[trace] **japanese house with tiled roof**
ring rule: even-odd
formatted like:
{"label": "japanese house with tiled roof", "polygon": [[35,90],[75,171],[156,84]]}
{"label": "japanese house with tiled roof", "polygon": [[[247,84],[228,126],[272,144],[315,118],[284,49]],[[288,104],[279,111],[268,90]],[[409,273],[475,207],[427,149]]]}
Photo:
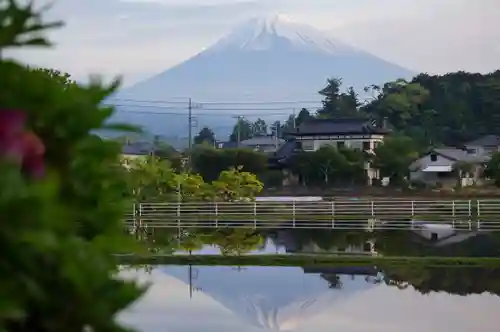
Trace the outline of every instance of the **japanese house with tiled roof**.
{"label": "japanese house with tiled roof", "polygon": [[[374,120],[365,119],[341,118],[343,119],[315,119],[302,123],[295,131],[287,132],[288,140],[276,153],[274,157],[271,161],[271,166],[286,171],[289,165],[290,159],[293,155],[299,151],[313,152],[324,146],[342,147],[361,150],[373,153],[374,149],[381,143],[390,131],[382,126],[378,126]],[[373,178],[378,178],[378,172],[370,167],[368,162],[366,166],[368,180],[370,185]]]}

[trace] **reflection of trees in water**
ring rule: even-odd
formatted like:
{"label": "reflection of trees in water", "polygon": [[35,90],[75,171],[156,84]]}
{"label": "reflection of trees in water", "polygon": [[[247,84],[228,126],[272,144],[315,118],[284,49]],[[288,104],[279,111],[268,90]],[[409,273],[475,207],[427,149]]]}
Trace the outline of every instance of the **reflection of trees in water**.
{"label": "reflection of trees in water", "polygon": [[405,285],[409,284],[418,291],[424,294],[443,291],[449,293],[459,295],[479,294],[487,292],[500,296],[500,269],[476,268],[446,268],[412,267],[387,267],[384,271],[386,275],[386,284],[400,288]]}
{"label": "reflection of trees in water", "polygon": [[362,231],[351,231],[327,229],[296,229],[284,231],[289,242],[292,243],[297,251],[301,251],[311,244],[315,244],[320,249],[326,251],[334,249],[345,249],[354,245],[361,245],[370,239],[373,235],[370,233]]}
{"label": "reflection of trees in water", "polygon": [[340,276],[336,274],[328,274],[322,273],[320,274],[321,278],[322,278],[328,282],[328,285],[330,289],[341,289],[343,286],[343,284],[341,280],[340,281]]}
{"label": "reflection of trees in water", "polygon": [[320,229],[295,229],[276,231],[260,231],[242,228],[232,229],[201,229],[203,228],[181,230],[168,228],[145,228],[136,234],[138,240],[146,244],[148,248],[167,253],[183,250],[189,252],[200,250],[207,245],[218,247],[223,255],[237,255],[264,249],[266,243],[266,239],[270,239],[277,247],[285,247],[289,251],[305,252],[312,244],[319,249],[324,251],[341,250],[356,246],[361,246],[371,240],[375,243],[375,248],[378,253],[385,256],[456,256],[466,257],[477,256],[493,256],[500,257],[500,233],[488,233],[479,235],[458,243],[440,247],[436,247],[410,231],[377,231],[373,232]]}
{"label": "reflection of trees in water", "polygon": [[259,232],[252,229],[185,229],[163,228],[144,228],[136,233],[142,235],[135,238],[142,243],[148,250],[156,252],[171,253],[180,250],[191,252],[200,250],[205,246],[209,245],[218,247],[223,255],[241,255],[258,249],[262,249],[265,245],[265,236]]}
{"label": "reflection of trees in water", "polygon": [[210,237],[210,242],[218,246],[222,255],[241,255],[252,251],[262,246],[264,242],[264,237],[258,232],[256,230],[239,228],[241,229],[220,229],[213,232]]}

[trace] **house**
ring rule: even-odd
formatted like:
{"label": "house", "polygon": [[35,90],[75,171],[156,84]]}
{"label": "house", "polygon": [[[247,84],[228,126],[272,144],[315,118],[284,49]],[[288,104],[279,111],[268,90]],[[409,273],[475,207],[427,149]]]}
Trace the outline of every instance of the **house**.
{"label": "house", "polygon": [[464,144],[467,150],[473,150],[477,153],[490,154],[500,151],[500,136],[496,135],[487,135]]}
{"label": "house", "polygon": [[[447,186],[456,186],[459,180],[457,172],[460,172],[460,186],[467,186],[480,183],[482,171],[490,158],[490,154],[481,149],[465,148],[461,149],[453,147],[435,148],[434,149],[411,164],[409,168],[410,172],[410,180],[423,183],[430,185]],[[461,165],[468,165],[467,170],[456,169]]]}
{"label": "house", "polygon": [[219,142],[215,145],[219,148],[225,149],[232,148],[246,148],[265,153],[275,153],[284,143],[285,145],[285,140],[278,138],[274,136],[258,136],[238,142]]}
{"label": "house", "polygon": [[[286,133],[290,138],[276,153],[272,162],[273,168],[282,169],[286,176],[288,176],[287,167],[289,162],[294,154],[299,151],[313,152],[324,146],[344,147],[354,149],[359,149],[368,152],[373,153],[377,145],[381,143],[390,131],[384,127],[377,126],[374,120],[350,118],[339,118],[335,119],[312,119],[303,123],[294,131]],[[366,166],[368,184],[371,184],[373,179],[378,178],[378,171],[370,167],[369,162]]]}
{"label": "house", "polygon": [[153,155],[155,150],[154,144],[149,142],[128,142],[123,146],[122,151],[122,156],[129,159],[148,156],[149,155]]}
{"label": "house", "polygon": [[300,147],[304,151],[315,151],[326,145],[356,149],[373,152],[377,145],[381,143],[389,131],[384,128],[377,127],[374,121],[364,119],[343,118],[339,119],[313,119],[304,123],[293,132],[287,134],[294,137]]}

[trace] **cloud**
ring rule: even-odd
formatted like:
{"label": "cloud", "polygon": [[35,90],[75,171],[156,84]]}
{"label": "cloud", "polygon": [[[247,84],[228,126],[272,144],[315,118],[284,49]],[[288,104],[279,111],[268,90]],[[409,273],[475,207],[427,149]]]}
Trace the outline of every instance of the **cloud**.
{"label": "cloud", "polygon": [[497,18],[500,7],[498,0],[471,1],[467,0],[359,0],[355,1],[335,0],[117,0],[58,0],[47,15],[48,19],[63,19],[68,23],[63,30],[49,33],[50,38],[56,42],[56,47],[49,51],[32,50],[6,53],[26,62],[63,69],[81,78],[92,72],[100,72],[109,77],[121,73],[125,74],[126,82],[130,83],[166,69],[186,59],[212,44],[239,23],[249,18],[271,12],[283,12],[294,16],[297,20],[312,24],[321,29],[330,30],[335,29],[335,34],[348,42],[412,69],[437,72],[461,69],[485,71],[500,67],[499,45],[500,23]]}

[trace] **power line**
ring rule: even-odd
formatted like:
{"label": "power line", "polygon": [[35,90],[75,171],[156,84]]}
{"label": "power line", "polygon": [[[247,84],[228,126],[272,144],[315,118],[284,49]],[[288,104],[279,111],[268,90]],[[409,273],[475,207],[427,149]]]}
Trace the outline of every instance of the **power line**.
{"label": "power line", "polygon": [[[271,108],[263,107],[253,107],[237,108],[233,107],[227,108],[217,108],[211,107],[207,108],[200,105],[199,109],[206,111],[293,111],[297,107],[269,107]],[[123,104],[105,104],[105,106],[125,107],[148,108],[168,110],[188,110],[190,106],[184,107],[163,106],[153,105],[145,105]],[[152,111],[146,111],[128,110],[120,109],[119,111],[123,112],[146,113],[157,113]],[[304,108],[316,108],[320,105],[309,106]],[[168,114],[168,112],[157,112],[159,113]],[[226,114],[221,114],[222,115],[228,115]]]}
{"label": "power line", "polygon": [[[162,115],[183,116],[188,116],[188,113],[172,112],[150,111],[123,110],[118,110],[118,112],[123,113],[146,114]],[[292,114],[292,109],[285,109],[290,112],[284,112],[285,110],[281,112],[277,112],[253,113],[245,113],[245,117],[257,117],[262,116],[260,117],[277,116],[288,116]],[[236,115],[235,113],[193,113],[193,121],[196,116],[211,117],[232,117]],[[232,108],[227,111],[234,111]]]}
{"label": "power line", "polygon": [[[215,105],[256,105],[279,104],[299,104],[322,103],[318,100],[287,100],[289,101],[282,100],[278,101],[234,101],[236,102],[228,101],[205,101],[197,102],[198,104]],[[163,104],[186,104],[186,101],[180,101],[158,100],[148,100],[117,98],[112,98],[107,101],[115,100],[113,101],[135,102],[140,103]]]}

